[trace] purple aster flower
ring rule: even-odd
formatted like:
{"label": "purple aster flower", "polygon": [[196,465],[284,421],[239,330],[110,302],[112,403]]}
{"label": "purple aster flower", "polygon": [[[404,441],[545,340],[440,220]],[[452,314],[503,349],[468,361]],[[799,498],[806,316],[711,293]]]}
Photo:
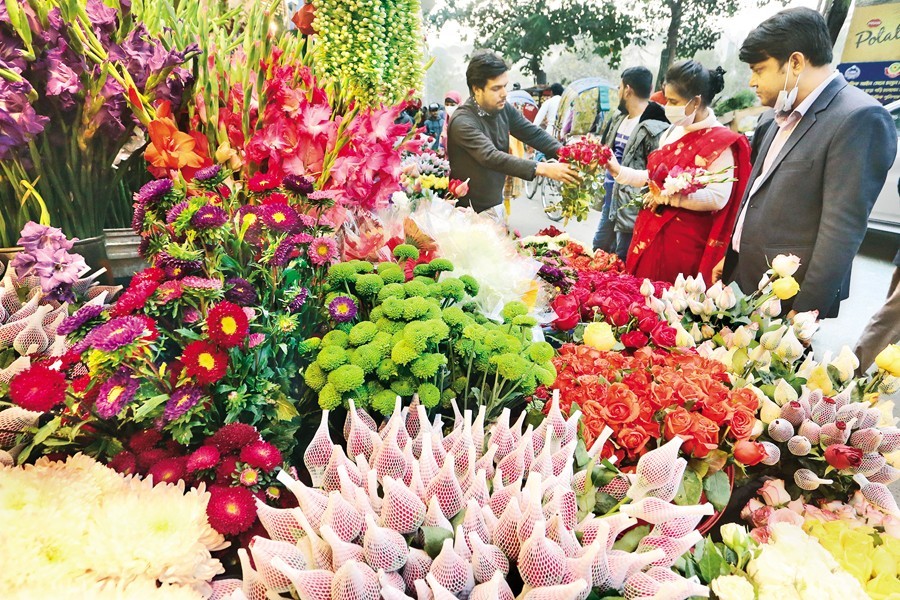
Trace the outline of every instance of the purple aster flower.
{"label": "purple aster flower", "polygon": [[306,195],[311,194],[314,190],[314,184],[312,180],[304,176],[290,174],[285,176],[282,182],[283,187],[289,191],[302,195]]}
{"label": "purple aster flower", "polygon": [[325,265],[331,263],[337,256],[337,248],[335,240],[330,237],[320,237],[315,239],[310,243],[309,250],[309,259],[312,264],[319,266]]}
{"label": "purple aster flower", "polygon": [[215,179],[219,174],[221,170],[220,166],[215,164],[210,166],[203,168],[197,171],[194,176],[194,180],[200,182],[204,182]]}
{"label": "purple aster flower", "polygon": [[279,203],[260,206],[259,215],[261,219],[269,229],[279,232],[287,232],[291,231],[297,226],[300,221],[296,211],[290,206],[286,204]]}
{"label": "purple aster flower", "polygon": [[141,187],[139,191],[135,194],[135,201],[146,204],[151,204],[157,202],[162,199],[173,190],[174,185],[171,179],[158,179],[149,182]]}
{"label": "purple aster flower", "polygon": [[94,404],[98,416],[104,419],[112,418],[119,414],[123,407],[133,399],[139,387],[139,381],[131,376],[128,369],[124,368],[118,371],[101,385],[98,396]]}
{"label": "purple aster flower", "polygon": [[166,217],[166,224],[170,225],[174,223],[183,211],[189,207],[189,203],[187,201],[183,201],[176,204],[167,212]]}
{"label": "purple aster flower", "polygon": [[22,230],[18,241],[18,245],[22,246],[26,252],[32,252],[41,249],[45,249],[54,250],[58,249],[71,250],[77,238],[69,241],[61,229],[44,225],[29,221]]}
{"label": "purple aster flower", "polygon": [[258,302],[258,297],[255,289],[250,282],[242,278],[235,277],[226,280],[225,285],[230,287],[225,293],[225,298],[230,301],[240,306],[249,306],[254,305]]}
{"label": "purple aster flower", "polygon": [[180,279],[186,276],[199,272],[203,266],[201,260],[178,259],[163,251],[156,258],[156,266],[163,269],[168,279]]}
{"label": "purple aster flower", "polygon": [[285,267],[294,256],[296,246],[293,242],[292,238],[288,237],[279,244],[274,253],[270,265],[278,267]]}
{"label": "purple aster flower", "polygon": [[539,271],[539,275],[552,282],[561,281],[565,277],[562,271],[558,268],[548,265],[543,265]]}
{"label": "purple aster flower", "polygon": [[143,230],[146,213],[146,206],[142,203],[134,203],[134,211],[131,226],[132,230],[139,235]]}
{"label": "purple aster flower", "polygon": [[223,285],[220,280],[193,276],[183,277],[181,281],[183,287],[194,290],[206,290],[213,291],[222,289]]}
{"label": "purple aster flower", "polygon": [[204,395],[202,388],[192,384],[187,384],[176,389],[171,395],[166,404],[163,414],[164,421],[171,421],[180,417],[197,404]]}
{"label": "purple aster flower", "polygon": [[113,352],[138,340],[145,332],[145,321],[139,317],[133,316],[126,316],[113,319],[91,331],[85,339],[91,347],[104,352]]}
{"label": "purple aster flower", "polygon": [[29,96],[33,91],[32,85],[23,79],[19,81],[9,81],[0,77],[0,106],[4,106],[0,113],[0,160],[7,159],[14,155],[16,151],[29,143],[34,137],[43,132],[45,125],[49,122],[49,118],[38,114],[32,106],[29,100]]}
{"label": "purple aster flower", "polygon": [[190,222],[192,226],[202,230],[213,229],[222,227],[228,221],[228,216],[224,209],[218,206],[212,205],[205,205],[199,209],[192,217]]}
{"label": "purple aster flower", "polygon": [[69,335],[100,315],[105,308],[101,305],[84,305],[74,313],[63,320],[58,327],[56,333],[59,335]]}
{"label": "purple aster flower", "polygon": [[49,292],[61,285],[69,286],[75,283],[81,274],[89,268],[80,254],[71,254],[63,248],[58,248],[54,250],[46,249],[39,249],[33,253],[37,262],[34,266],[34,271],[41,279],[41,286],[44,292]]}
{"label": "purple aster flower", "polygon": [[350,321],[356,316],[358,308],[355,302],[350,297],[344,296],[337,296],[329,303],[328,307],[329,313],[334,321],[341,323]]}
{"label": "purple aster flower", "polygon": [[300,290],[294,298],[288,305],[288,310],[292,313],[300,312],[299,311],[305,303],[308,296],[309,290],[306,288],[301,288]]}

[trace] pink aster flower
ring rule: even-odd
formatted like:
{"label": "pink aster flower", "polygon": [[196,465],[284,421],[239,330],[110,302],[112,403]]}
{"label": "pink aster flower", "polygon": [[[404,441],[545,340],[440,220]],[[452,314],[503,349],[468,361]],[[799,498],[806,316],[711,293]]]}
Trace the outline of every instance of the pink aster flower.
{"label": "pink aster flower", "polygon": [[308,253],[310,262],[315,265],[320,266],[329,264],[337,257],[337,248],[334,239],[329,237],[320,237],[314,239],[310,244]]}

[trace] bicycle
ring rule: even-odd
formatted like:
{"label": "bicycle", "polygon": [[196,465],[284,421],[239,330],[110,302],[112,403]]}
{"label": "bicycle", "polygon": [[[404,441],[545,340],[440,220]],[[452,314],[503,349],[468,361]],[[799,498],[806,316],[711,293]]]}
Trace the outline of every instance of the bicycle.
{"label": "bicycle", "polygon": [[[563,216],[559,207],[562,199],[561,194],[561,183],[545,177],[535,177],[532,182],[526,182],[533,185],[534,191],[529,191],[526,185],[526,192],[529,198],[533,198],[535,193],[540,193],[541,204],[548,219],[555,222],[561,221]],[[539,152],[534,159],[540,162],[545,161],[546,157]]]}

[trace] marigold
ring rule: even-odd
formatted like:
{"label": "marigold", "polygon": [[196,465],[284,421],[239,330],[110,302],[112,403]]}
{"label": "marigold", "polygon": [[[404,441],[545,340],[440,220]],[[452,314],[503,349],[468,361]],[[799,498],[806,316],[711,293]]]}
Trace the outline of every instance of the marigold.
{"label": "marigold", "polygon": [[225,376],[228,366],[228,355],[211,342],[204,340],[198,340],[188,344],[184,349],[181,359],[189,376],[195,377],[197,382],[203,385],[217,382]]}
{"label": "marigold", "polygon": [[240,345],[248,334],[249,324],[248,318],[241,307],[228,301],[222,301],[210,310],[207,317],[207,332],[211,340],[223,348],[231,348]]}

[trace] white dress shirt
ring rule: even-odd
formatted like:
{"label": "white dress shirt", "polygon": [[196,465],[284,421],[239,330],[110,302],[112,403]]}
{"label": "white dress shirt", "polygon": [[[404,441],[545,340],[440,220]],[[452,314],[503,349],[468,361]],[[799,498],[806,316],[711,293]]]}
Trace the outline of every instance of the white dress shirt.
{"label": "white dress shirt", "polygon": [[835,71],[812,91],[792,112],[784,123],[780,125],[763,161],[763,166],[759,174],[752,184],[747,201],[743,206],[736,225],[732,240],[732,248],[735,252],[739,252],[742,231],[750,198],[757,192],[777,157],[802,119],[830,82],[837,76],[839,72]]}
{"label": "white dress shirt", "polygon": [[[727,203],[732,193],[733,182],[711,183],[704,188],[685,196],[677,196],[668,198],[668,205],[701,212],[716,211],[722,209]],[[709,115],[704,120],[684,127],[675,126],[671,127],[661,136],[659,146],[661,148],[678,140],[689,132],[716,127],[723,127],[710,108]],[[621,167],[619,175],[615,179],[620,184],[639,188],[647,185],[649,177],[647,170],[638,170],[625,167]],[[710,172],[717,172],[735,167],[735,158],[732,150],[729,148],[705,168]]]}
{"label": "white dress shirt", "polygon": [[562,96],[558,95],[554,95],[542,104],[535,119],[534,124],[544,129],[553,136],[553,129],[559,107],[561,102]]}

